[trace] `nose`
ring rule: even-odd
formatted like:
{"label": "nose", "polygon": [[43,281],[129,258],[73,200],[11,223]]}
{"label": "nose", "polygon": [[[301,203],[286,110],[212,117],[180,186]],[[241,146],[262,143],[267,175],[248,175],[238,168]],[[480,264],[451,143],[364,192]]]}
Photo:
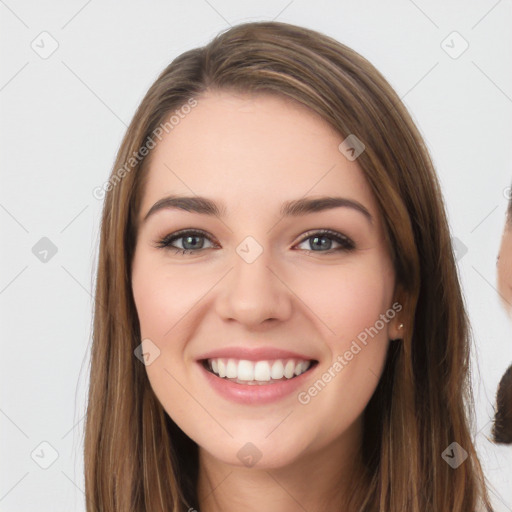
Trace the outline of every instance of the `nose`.
{"label": "nose", "polygon": [[221,283],[222,289],[217,298],[216,303],[217,314],[224,320],[234,320],[248,327],[255,328],[269,320],[284,321],[290,317],[292,310],[292,299],[293,295],[282,276],[272,268],[271,259],[268,255],[269,251],[264,250],[253,262],[248,262],[235,253],[233,260],[233,268]]}

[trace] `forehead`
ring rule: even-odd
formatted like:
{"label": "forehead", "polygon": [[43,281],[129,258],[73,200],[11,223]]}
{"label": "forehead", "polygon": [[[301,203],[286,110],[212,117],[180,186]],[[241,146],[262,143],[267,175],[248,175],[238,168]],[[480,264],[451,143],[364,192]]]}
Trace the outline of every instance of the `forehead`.
{"label": "forehead", "polygon": [[374,199],[362,171],[356,161],[349,161],[337,148],[345,138],[315,112],[294,100],[271,94],[242,94],[215,90],[197,98],[198,103],[166,134],[153,150],[143,202],[143,212],[165,194],[203,195],[242,207],[252,208],[310,195],[346,195],[366,203],[368,209],[376,211]]}

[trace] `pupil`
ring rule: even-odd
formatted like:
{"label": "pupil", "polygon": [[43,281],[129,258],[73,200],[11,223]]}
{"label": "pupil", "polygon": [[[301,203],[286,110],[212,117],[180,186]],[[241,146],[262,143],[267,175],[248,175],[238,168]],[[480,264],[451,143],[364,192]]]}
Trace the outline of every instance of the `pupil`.
{"label": "pupil", "polygon": [[[190,240],[192,240],[200,238],[201,237],[195,236],[188,236],[184,238],[185,242],[184,243],[184,248],[187,249],[196,248],[202,244],[190,242]],[[187,247],[188,244],[190,244],[190,247]]]}
{"label": "pupil", "polygon": [[319,240],[321,240],[320,246],[326,248],[326,246],[332,241],[324,236],[318,237],[320,236],[317,236],[313,237],[312,245],[314,245]]}

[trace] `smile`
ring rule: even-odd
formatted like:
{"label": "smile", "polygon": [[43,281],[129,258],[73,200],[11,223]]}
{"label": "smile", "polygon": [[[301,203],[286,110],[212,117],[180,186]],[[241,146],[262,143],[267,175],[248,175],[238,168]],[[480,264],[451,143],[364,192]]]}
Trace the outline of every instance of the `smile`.
{"label": "smile", "polygon": [[198,361],[198,366],[208,385],[220,396],[228,401],[248,405],[262,405],[281,400],[294,394],[304,387],[318,364],[319,361],[300,359],[251,360],[227,358],[209,358]]}
{"label": "smile", "polygon": [[212,358],[204,361],[205,368],[209,371],[221,378],[242,384],[251,385],[264,385],[282,381],[292,379],[306,372],[316,361],[312,361],[295,359],[283,359],[254,361],[241,359]]}

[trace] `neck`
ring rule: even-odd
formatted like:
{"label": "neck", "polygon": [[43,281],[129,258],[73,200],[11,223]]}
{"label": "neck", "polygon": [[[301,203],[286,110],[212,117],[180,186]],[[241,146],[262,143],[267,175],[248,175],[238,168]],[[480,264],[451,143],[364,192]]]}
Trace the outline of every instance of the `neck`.
{"label": "neck", "polygon": [[310,512],[338,512],[346,509],[349,492],[356,484],[354,475],[361,475],[361,422],[358,420],[339,438],[313,453],[305,451],[290,463],[284,466],[268,468],[250,468],[231,465],[218,460],[199,447],[199,465],[198,492],[199,512],[229,512],[243,510],[271,510],[275,512],[296,512],[301,509]]}

